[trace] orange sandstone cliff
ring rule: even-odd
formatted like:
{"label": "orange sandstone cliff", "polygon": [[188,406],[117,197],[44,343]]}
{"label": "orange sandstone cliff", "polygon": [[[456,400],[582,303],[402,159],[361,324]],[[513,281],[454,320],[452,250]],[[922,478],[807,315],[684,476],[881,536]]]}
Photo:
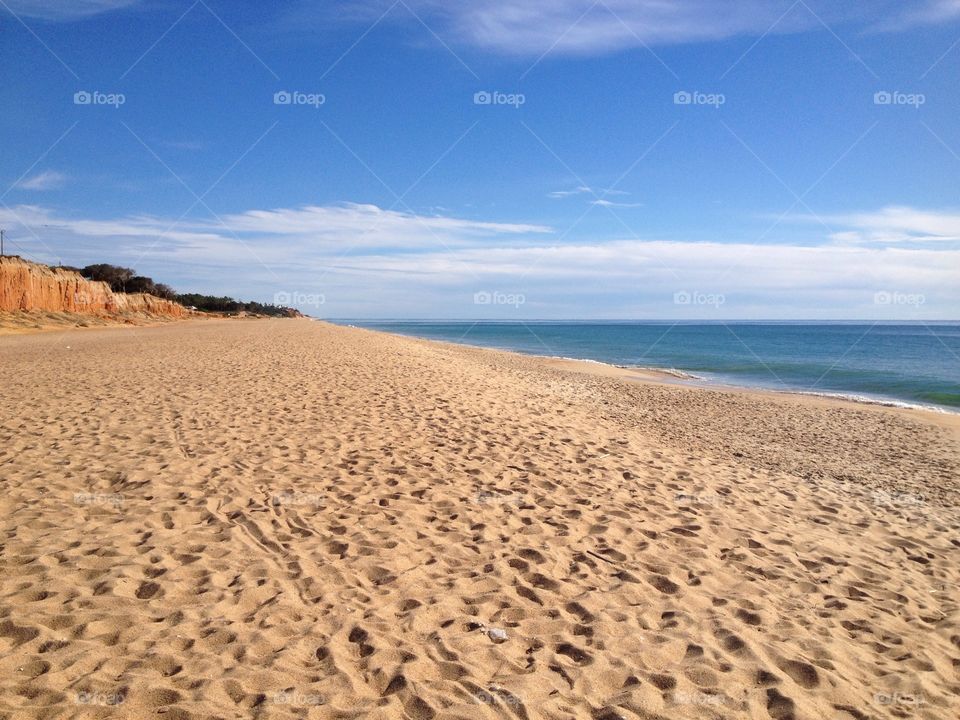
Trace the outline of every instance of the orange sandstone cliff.
{"label": "orange sandstone cliff", "polygon": [[75,271],[43,265],[27,261],[15,256],[0,257],[0,312],[36,311],[77,313],[86,315],[107,316],[129,315],[133,314],[172,318],[187,317],[191,312],[178,303],[142,293],[114,293],[106,283],[87,280]]}

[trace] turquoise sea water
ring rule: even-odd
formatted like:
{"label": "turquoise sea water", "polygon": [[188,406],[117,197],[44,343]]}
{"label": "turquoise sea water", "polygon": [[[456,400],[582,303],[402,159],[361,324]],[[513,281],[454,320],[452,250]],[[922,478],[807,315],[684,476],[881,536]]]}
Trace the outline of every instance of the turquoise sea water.
{"label": "turquoise sea water", "polygon": [[345,324],[426,338],[539,355],[593,360],[621,366],[651,367],[680,370],[710,382],[782,390],[851,396],[871,400],[931,406],[956,412],[960,409],[960,323],[894,324],[852,323],[789,323],[553,322],[542,321],[508,322],[341,321]]}

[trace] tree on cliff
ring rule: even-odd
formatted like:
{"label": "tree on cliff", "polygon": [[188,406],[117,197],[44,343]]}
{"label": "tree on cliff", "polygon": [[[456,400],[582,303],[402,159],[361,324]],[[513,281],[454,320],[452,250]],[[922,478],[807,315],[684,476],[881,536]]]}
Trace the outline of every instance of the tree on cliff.
{"label": "tree on cliff", "polygon": [[126,284],[136,276],[134,269],[102,263],[85,266],[80,273],[86,278],[96,281],[101,281],[107,283],[113,292],[126,292]]}
{"label": "tree on cliff", "polygon": [[176,301],[176,291],[171,287],[163,283],[156,283],[153,290],[153,294],[166,300]]}
{"label": "tree on cliff", "polygon": [[150,277],[137,275],[134,269],[104,263],[87,265],[79,271],[82,276],[88,279],[107,283],[113,292],[128,293],[146,293],[206,312],[234,313],[245,312],[259,315],[296,317],[301,315],[298,311],[269,304],[262,304],[254,301],[248,302],[239,301],[229,297],[214,297],[195,293],[177,294],[174,289],[164,283],[155,283]]}
{"label": "tree on cliff", "polygon": [[175,291],[167,285],[160,283],[155,283],[151,278],[143,276],[135,276],[126,281],[125,286],[125,292],[130,293],[147,293],[164,299],[175,300]]}
{"label": "tree on cliff", "polygon": [[149,277],[137,275],[133,269],[102,263],[85,266],[79,273],[90,280],[106,282],[114,292],[137,293],[145,293],[169,300],[175,300],[176,292],[169,286],[162,283],[156,283]]}

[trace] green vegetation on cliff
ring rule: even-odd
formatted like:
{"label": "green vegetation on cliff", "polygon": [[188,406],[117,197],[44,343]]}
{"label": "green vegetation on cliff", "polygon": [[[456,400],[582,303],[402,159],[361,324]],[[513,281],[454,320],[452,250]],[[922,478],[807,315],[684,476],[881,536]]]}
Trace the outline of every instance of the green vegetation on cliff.
{"label": "green vegetation on cliff", "polygon": [[298,311],[284,307],[252,301],[246,302],[225,296],[221,297],[192,293],[178,293],[166,284],[154,282],[151,278],[138,275],[134,269],[102,263],[87,266],[81,269],[72,268],[88,279],[107,283],[114,292],[135,293],[147,293],[165,299],[172,300],[180,304],[203,312],[234,313],[242,312],[259,315],[288,317],[301,315]]}

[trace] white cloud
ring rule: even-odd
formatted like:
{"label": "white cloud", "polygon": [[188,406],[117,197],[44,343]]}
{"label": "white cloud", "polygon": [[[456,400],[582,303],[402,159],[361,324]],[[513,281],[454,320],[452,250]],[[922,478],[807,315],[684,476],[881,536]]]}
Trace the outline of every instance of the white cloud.
{"label": "white cloud", "polygon": [[[483,290],[523,294],[527,300],[521,318],[680,318],[685,317],[871,319],[911,319],[957,317],[960,304],[960,251],[945,251],[824,246],[812,247],[629,240],[586,244],[488,248],[432,249],[416,254],[361,253],[330,261],[323,273],[305,272],[290,280],[293,287],[327,294],[329,316],[400,316],[472,318],[485,315],[472,304],[471,293]],[[674,294],[680,292],[722,295],[726,300],[720,309],[675,305]],[[876,293],[897,293],[925,297],[923,306],[876,305]]]}
{"label": "white cloud", "polygon": [[960,0],[932,0],[926,4],[922,3],[913,16],[918,21],[924,23],[930,23],[939,22],[952,19],[960,16]]}
{"label": "white cloud", "polygon": [[52,170],[48,170],[21,181],[17,185],[18,189],[41,191],[55,189],[60,187],[67,181],[67,176],[62,173]]}
{"label": "white cloud", "polygon": [[0,208],[0,222],[25,229],[29,228],[39,235],[55,233],[86,237],[127,238],[138,240],[179,241],[200,243],[219,239],[220,235],[215,232],[185,229],[183,223],[176,223],[171,219],[165,219],[148,216],[136,216],[118,220],[106,220],[60,217],[48,209],[35,205],[20,205],[12,208]]}
{"label": "white cloud", "polygon": [[437,23],[440,35],[452,35],[464,42],[499,52],[537,57],[548,51],[552,54],[599,54],[630,47],[654,46],[719,40],[739,36],[757,37],[769,33],[782,33],[823,29],[822,21],[841,34],[848,24],[856,32],[859,28],[887,24],[896,29],[949,20],[959,15],[958,0],[921,0],[906,12],[897,0],[861,0],[857,3],[845,3],[834,0],[738,0],[734,3],[727,0],[578,0],[476,0],[454,4],[445,0],[408,0],[408,4],[432,26]]}
{"label": "white cloud", "polygon": [[548,193],[548,197],[555,198],[562,198],[582,194],[592,194],[593,190],[587,186],[579,186],[571,190],[551,191],[553,192]]}
{"label": "white cloud", "polygon": [[960,17],[960,0],[927,0],[921,3],[905,4],[900,11],[881,19],[874,23],[870,29],[877,31],[895,32],[909,29],[918,26],[948,22]]}
{"label": "white cloud", "polygon": [[607,207],[630,208],[642,207],[644,203],[635,203],[615,202],[600,198],[591,201],[591,204],[596,206]]}
{"label": "white cloud", "polygon": [[244,213],[225,216],[222,221],[234,232],[255,233],[274,235],[307,235],[320,241],[348,241],[359,244],[400,247],[436,244],[436,237],[460,244],[473,238],[495,235],[516,235],[550,233],[551,229],[543,225],[484,222],[443,216],[426,216],[384,209],[368,204],[345,203],[338,205],[248,211]]}
{"label": "white cloud", "polygon": [[625,208],[642,206],[642,203],[626,203],[610,201],[605,198],[608,196],[622,196],[629,195],[629,193],[621,190],[600,188],[596,189],[586,186],[579,186],[571,190],[554,191],[547,194],[548,197],[556,199],[584,195],[592,195],[594,199],[590,200],[589,204],[598,206],[609,207],[620,207]]}
{"label": "white cloud", "polygon": [[8,8],[18,15],[56,21],[65,21],[76,20],[138,4],[139,0],[4,0]]}
{"label": "white cloud", "polygon": [[[67,264],[110,262],[127,265],[179,288],[269,301],[279,290],[322,294],[328,299],[323,313],[338,317],[363,316],[478,317],[471,293],[481,290],[524,293],[526,317],[664,317],[705,316],[705,309],[675,306],[672,294],[684,291],[725,295],[722,317],[785,318],[939,318],[960,316],[960,249],[941,245],[881,247],[863,244],[806,246],[785,244],[758,246],[745,243],[696,243],[673,240],[594,240],[559,244],[544,226],[413,215],[384,210],[372,205],[346,204],[285,209],[257,210],[224,216],[226,228],[211,220],[183,222],[168,230],[171,219],[143,216],[115,219],[63,218],[46,208],[26,205],[0,211],[0,218],[18,244],[43,260],[47,250],[22,225],[27,222]],[[953,233],[957,215],[899,208],[848,216],[864,227],[885,223],[928,232]],[[924,295],[926,302],[921,307],[874,304],[877,292]]]}
{"label": "white cloud", "polygon": [[37,205],[21,205],[8,210],[0,209],[0,221],[36,228],[40,226],[77,236],[112,238],[129,238],[135,241],[152,240],[170,252],[203,254],[212,249],[218,251],[226,244],[267,241],[272,251],[279,251],[280,255],[341,251],[346,248],[376,247],[408,250],[427,247],[462,246],[466,244],[481,244],[497,237],[511,237],[522,243],[526,237],[552,233],[551,228],[543,225],[477,221],[446,216],[427,216],[381,209],[375,205],[345,203],[337,205],[257,210],[200,220],[176,220],[149,216],[134,216],[118,219],[65,218]]}
{"label": "white cloud", "polygon": [[453,32],[465,41],[500,52],[538,55],[548,50],[560,54],[589,54],[645,44],[665,44],[718,39],[746,33],[763,33],[793,3],[789,0],[740,0],[734,3],[711,0],[677,0],[673,2],[658,0],[606,0],[597,4],[590,0],[556,0],[546,3],[536,0],[478,0],[468,3],[440,3],[434,0],[415,0],[412,6],[445,17]]}
{"label": "white cloud", "polygon": [[904,243],[943,243],[960,241],[960,212],[924,210],[905,206],[889,206],[874,211],[822,216],[803,215],[790,217],[794,221],[808,223],[825,223],[832,227],[843,227],[841,231],[836,232],[830,237],[837,243],[864,243],[888,245]]}

